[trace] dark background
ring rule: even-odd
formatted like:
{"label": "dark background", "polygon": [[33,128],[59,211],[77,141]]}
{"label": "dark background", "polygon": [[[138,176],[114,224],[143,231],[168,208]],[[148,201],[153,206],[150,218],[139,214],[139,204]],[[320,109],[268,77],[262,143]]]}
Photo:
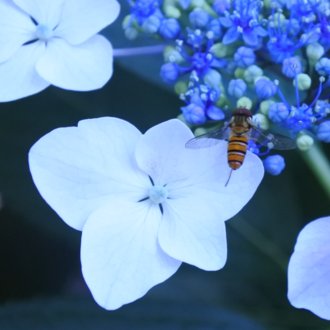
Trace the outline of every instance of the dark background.
{"label": "dark background", "polygon": [[[113,79],[101,90],[85,93],[70,92],[51,87],[39,94],[14,102],[0,104],[0,191],[2,198],[2,207],[0,213],[0,329],[148,329],[323,329],[330,328],[330,323],[322,320],[307,311],[294,309],[286,299],[286,267],[298,234],[302,227],[313,219],[330,214],[329,201],[297,150],[284,153],[288,168],[278,177],[266,176],[253,199],[237,217],[227,222],[228,240],[228,261],[223,270],[216,272],[206,272],[184,264],[172,278],[154,288],[143,298],[114,312],[107,312],[96,305],[84,283],[80,269],[80,233],[65,225],[41,198],[32,181],[28,166],[27,157],[30,147],[42,136],[55,128],[76,125],[79,120],[104,116],[115,116],[129,121],[143,131],[160,122],[178,116],[181,103],[168,87],[163,87],[158,76],[157,64],[161,62],[160,55],[157,62],[150,58],[132,58],[116,62]],[[121,47],[126,45],[118,24],[107,32],[115,47]],[[325,152],[329,154],[329,146],[324,146]]]}

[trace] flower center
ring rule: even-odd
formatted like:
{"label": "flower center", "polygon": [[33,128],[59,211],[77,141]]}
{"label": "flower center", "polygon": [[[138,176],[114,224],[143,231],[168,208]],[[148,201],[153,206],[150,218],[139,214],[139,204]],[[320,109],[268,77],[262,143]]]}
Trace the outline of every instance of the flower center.
{"label": "flower center", "polygon": [[48,26],[42,24],[38,24],[40,25],[37,25],[35,35],[36,33],[36,38],[38,38],[40,40],[46,41],[50,39],[53,35],[53,30],[48,27]]}
{"label": "flower center", "polygon": [[157,185],[153,185],[149,190],[149,194],[148,192],[149,198],[150,200],[156,204],[160,204],[164,202],[168,197],[168,191],[166,187],[165,186]]}

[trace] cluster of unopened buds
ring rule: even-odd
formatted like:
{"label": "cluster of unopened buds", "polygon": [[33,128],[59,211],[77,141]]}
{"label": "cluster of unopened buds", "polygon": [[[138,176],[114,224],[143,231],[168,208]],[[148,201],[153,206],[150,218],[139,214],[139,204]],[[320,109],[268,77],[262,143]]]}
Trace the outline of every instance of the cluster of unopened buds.
{"label": "cluster of unopened buds", "polygon": [[[206,124],[216,126],[226,125],[234,109],[241,107],[251,110],[255,126],[261,130],[283,135],[292,139],[300,150],[308,150],[315,140],[330,142],[330,121],[329,86],[330,64],[329,52],[330,44],[330,3],[326,0],[264,1],[256,0],[130,0],[131,12],[124,20],[124,29],[128,38],[135,38],[142,33],[162,39],[167,45],[164,52],[164,63],[159,72],[164,81],[174,85],[174,89],[184,103],[181,109],[184,121],[194,127]],[[271,155],[264,160],[265,167],[268,172],[275,175],[280,174],[286,165],[281,155]],[[251,140],[251,150],[260,156],[266,154]]]}

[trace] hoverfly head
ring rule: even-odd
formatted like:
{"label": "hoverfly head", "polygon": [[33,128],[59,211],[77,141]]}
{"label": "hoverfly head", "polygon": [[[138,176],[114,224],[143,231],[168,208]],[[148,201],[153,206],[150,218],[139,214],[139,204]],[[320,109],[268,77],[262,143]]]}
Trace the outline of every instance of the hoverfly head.
{"label": "hoverfly head", "polygon": [[252,117],[252,115],[251,111],[246,108],[242,107],[238,108],[233,111],[233,116],[243,116],[249,118],[247,117]]}

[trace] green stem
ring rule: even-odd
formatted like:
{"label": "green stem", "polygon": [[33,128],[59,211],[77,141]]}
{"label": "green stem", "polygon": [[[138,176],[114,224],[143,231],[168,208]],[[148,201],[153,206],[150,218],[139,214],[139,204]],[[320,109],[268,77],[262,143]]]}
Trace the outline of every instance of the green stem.
{"label": "green stem", "polygon": [[329,161],[322,150],[318,145],[314,145],[306,151],[302,151],[301,153],[305,161],[309,166],[312,171],[319,181],[320,184],[324,189],[328,197],[330,198],[330,165]]}
{"label": "green stem", "polygon": [[287,256],[280,250],[276,244],[275,244],[260,231],[258,229],[251,225],[241,217],[237,216],[233,221],[228,222],[231,226],[249,242],[256,247],[259,251],[268,256],[272,260],[286,273],[287,267]]}

